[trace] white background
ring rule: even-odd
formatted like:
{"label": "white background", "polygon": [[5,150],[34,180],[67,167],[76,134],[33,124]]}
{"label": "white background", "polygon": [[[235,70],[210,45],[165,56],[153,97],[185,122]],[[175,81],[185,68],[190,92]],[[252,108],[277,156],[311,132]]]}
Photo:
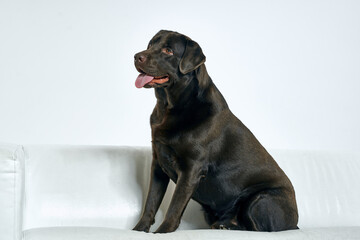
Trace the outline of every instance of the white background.
{"label": "white background", "polygon": [[168,1],[119,1],[99,0],[95,1],[65,0],[48,1],[0,0],[0,141],[27,144],[88,144],[111,145],[151,145],[149,118],[155,103],[153,90],[135,88],[134,83],[138,74],[133,65],[133,54],[146,48],[148,42],[155,33],[161,29],[175,30],[189,36],[201,45],[207,58],[206,66],[210,75],[227,100],[231,109],[250,129],[266,148],[360,150],[360,1],[322,1],[318,0],[304,1],[277,0],[273,1]]}

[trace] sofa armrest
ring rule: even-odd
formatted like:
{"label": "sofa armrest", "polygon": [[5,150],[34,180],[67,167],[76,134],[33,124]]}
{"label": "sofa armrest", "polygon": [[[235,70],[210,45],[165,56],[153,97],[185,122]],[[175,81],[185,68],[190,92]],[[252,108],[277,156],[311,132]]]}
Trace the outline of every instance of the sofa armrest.
{"label": "sofa armrest", "polygon": [[0,144],[0,240],[17,240],[21,238],[22,224],[22,212],[24,181],[24,174],[25,154],[22,146],[6,144]]}

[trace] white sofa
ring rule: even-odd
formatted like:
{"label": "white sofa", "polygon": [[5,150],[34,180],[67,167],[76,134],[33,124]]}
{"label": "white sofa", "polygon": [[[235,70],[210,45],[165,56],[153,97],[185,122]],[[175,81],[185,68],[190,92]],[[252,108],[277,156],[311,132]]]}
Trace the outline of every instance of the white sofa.
{"label": "white sofa", "polygon": [[[269,151],[290,178],[295,188],[300,218],[299,223],[300,230],[294,230],[274,233],[221,230],[211,230],[204,221],[202,212],[199,205],[192,201],[188,205],[179,228],[176,232],[167,234],[158,234],[138,232],[131,230],[139,219],[148,188],[151,157],[151,149],[146,147],[71,146],[22,146],[7,144],[0,144],[0,240],[102,240],[135,239],[307,239],[360,239],[360,154],[320,152],[316,151]],[[168,205],[174,186],[172,182],[158,213],[152,231],[160,224]]]}

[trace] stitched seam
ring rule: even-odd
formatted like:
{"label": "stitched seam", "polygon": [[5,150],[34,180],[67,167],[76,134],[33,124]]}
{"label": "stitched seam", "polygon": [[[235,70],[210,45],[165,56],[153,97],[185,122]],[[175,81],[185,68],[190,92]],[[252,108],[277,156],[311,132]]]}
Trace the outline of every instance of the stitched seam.
{"label": "stitched seam", "polygon": [[[20,221],[20,219],[18,219],[18,214],[19,212],[18,207],[16,203],[17,198],[19,198],[17,188],[19,179],[17,176],[18,173],[22,174],[22,165],[19,160],[18,157],[18,151],[23,149],[23,147],[19,145],[17,145],[17,146],[13,153],[14,167],[14,200],[13,198],[14,204],[14,233],[13,238],[14,240],[18,240],[17,237],[20,236],[18,230],[19,230],[18,227],[17,221]],[[16,164],[18,164],[20,169],[20,172],[17,171]],[[22,185],[20,189],[20,194],[22,194]],[[21,201],[20,204],[22,204]]]}
{"label": "stitched seam", "polygon": [[14,194],[14,198],[13,200],[14,204],[14,208],[13,225],[14,228],[13,233],[13,239],[16,240],[16,180],[17,182],[16,175],[16,152],[18,148],[18,146],[13,153],[14,167],[14,190],[13,188]]}

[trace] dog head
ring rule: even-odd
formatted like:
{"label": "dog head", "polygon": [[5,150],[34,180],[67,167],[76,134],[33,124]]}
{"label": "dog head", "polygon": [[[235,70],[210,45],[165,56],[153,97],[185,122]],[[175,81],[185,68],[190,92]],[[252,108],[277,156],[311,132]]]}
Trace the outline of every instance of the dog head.
{"label": "dog head", "polygon": [[200,46],[197,43],[186,36],[176,32],[161,30],[150,41],[146,50],[145,50],[134,55],[135,66],[139,73],[140,73],[136,80],[135,86],[142,89],[142,87],[151,88],[166,87],[172,84],[174,85],[181,82],[185,76],[190,74],[205,62],[205,57]]}

